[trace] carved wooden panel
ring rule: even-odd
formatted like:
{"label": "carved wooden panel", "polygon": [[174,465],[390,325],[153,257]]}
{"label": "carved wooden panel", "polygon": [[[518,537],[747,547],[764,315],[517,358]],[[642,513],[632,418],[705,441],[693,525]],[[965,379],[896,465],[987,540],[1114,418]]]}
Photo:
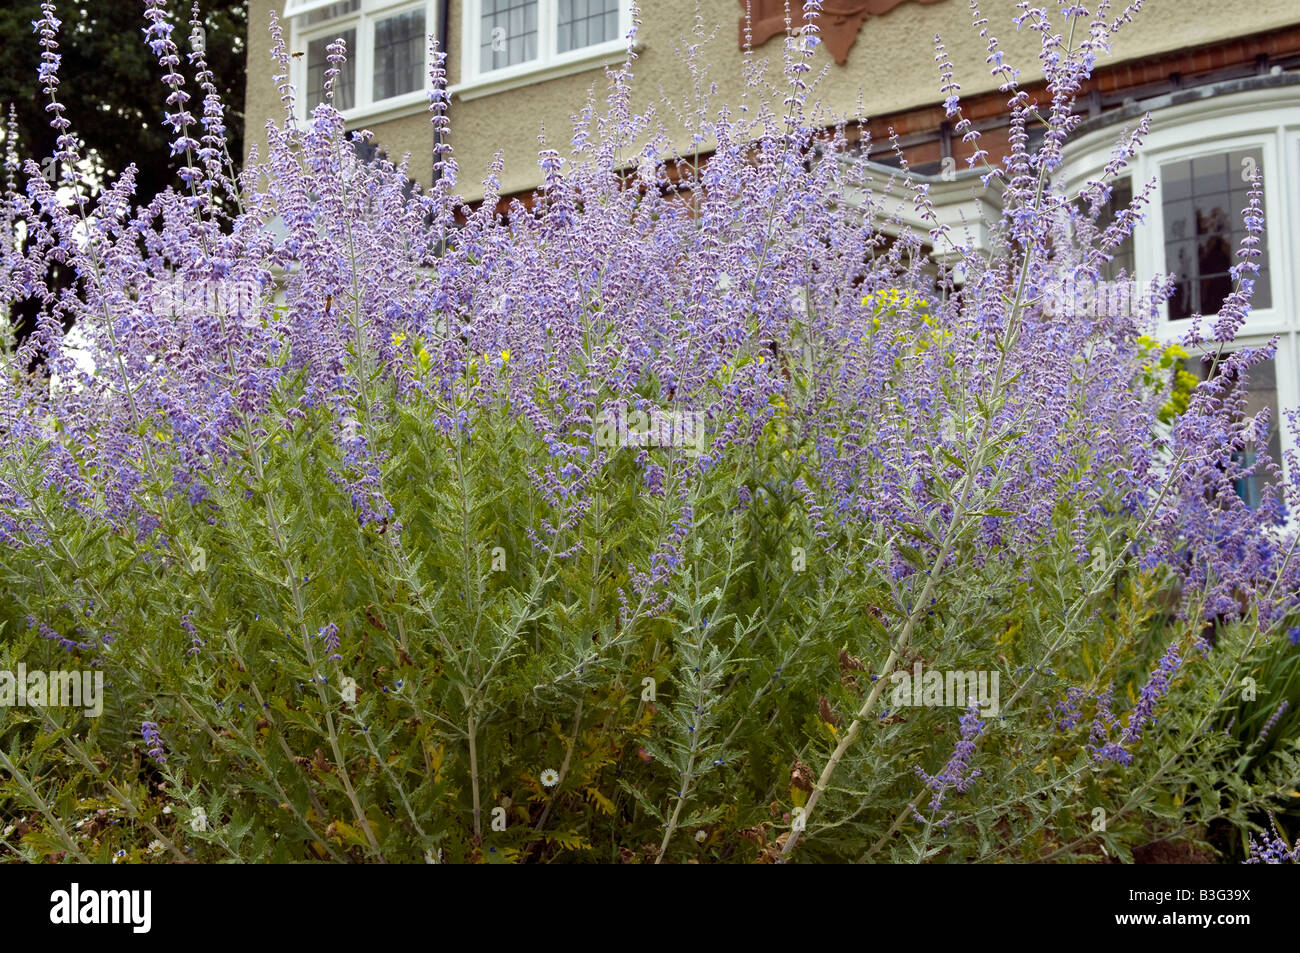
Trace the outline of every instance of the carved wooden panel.
{"label": "carved wooden panel", "polygon": [[[825,0],[819,22],[821,38],[837,63],[843,65],[863,23],[868,16],[885,14],[906,0]],[[753,42],[756,47],[785,32],[786,7],[785,0],[738,0],[742,9],[748,8],[752,21]],[[792,30],[805,25],[802,0],[790,0],[789,4]],[[746,16],[743,11],[740,18],[740,45],[743,50],[746,38]],[[913,0],[913,2],[932,3],[938,0]]]}

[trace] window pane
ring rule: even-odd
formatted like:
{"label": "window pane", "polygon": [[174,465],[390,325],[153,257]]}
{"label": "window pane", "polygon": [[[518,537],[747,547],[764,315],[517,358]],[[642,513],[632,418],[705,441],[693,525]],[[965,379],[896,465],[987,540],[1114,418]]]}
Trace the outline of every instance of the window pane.
{"label": "window pane", "polygon": [[1208,194],[1228,191],[1228,157],[1224,155],[1204,157],[1192,160],[1192,184],[1193,192],[1199,194]]}
{"label": "window pane", "polygon": [[[1280,421],[1275,359],[1268,359],[1251,369],[1244,384],[1246,398],[1243,419],[1253,418],[1265,409],[1269,410],[1270,426],[1266,447],[1269,458],[1280,470],[1282,465]],[[1259,505],[1263,487],[1277,484],[1277,477],[1264,474],[1256,474],[1236,482],[1236,491],[1251,509]],[[1200,381],[1207,378],[1210,368],[1210,358],[1189,358],[1183,363]],[[1259,447],[1252,444],[1234,457],[1239,464],[1253,465],[1258,457]]]}
{"label": "window pane", "polygon": [[374,28],[375,52],[373,86],[373,95],[376,101],[410,92],[423,88],[425,64],[425,30],[423,10],[414,10],[376,21]]}
{"label": "window pane", "polygon": [[[327,46],[334,41],[335,37],[323,37],[309,42],[307,51],[307,107],[309,112],[324,101],[324,89],[325,73],[329,66]],[[346,43],[349,58],[342,64],[340,73],[334,84],[334,106],[340,110],[352,109],[355,104],[355,63],[353,58],[356,42],[356,29],[349,29],[337,35]]]}
{"label": "window pane", "polygon": [[1165,239],[1166,243],[1177,242],[1192,238],[1195,233],[1195,222],[1193,214],[1193,204],[1191,199],[1167,201],[1164,206],[1164,217]]}
{"label": "window pane", "polygon": [[[1262,149],[1250,149],[1167,164],[1161,168],[1162,200],[1166,271],[1177,275],[1176,292],[1169,306],[1170,320],[1184,319],[1199,311],[1207,316],[1216,314],[1234,285],[1228,270],[1240,261],[1235,255],[1246,232],[1240,212],[1246,205],[1252,172],[1263,167]],[[1271,308],[1270,274],[1262,268],[1256,279],[1253,308]],[[1261,236],[1259,249],[1266,254],[1266,237]],[[1257,260],[1263,267],[1266,256]]]}
{"label": "window pane", "polygon": [[1179,199],[1189,198],[1191,194],[1190,178],[1191,174],[1191,162],[1180,162],[1164,166],[1161,171],[1162,175],[1161,189],[1163,198],[1166,202]]}
{"label": "window pane", "polygon": [[1175,276],[1175,291],[1169,302],[1169,316],[1172,321],[1190,317],[1194,310],[1194,296],[1192,290],[1196,270],[1194,262],[1195,242],[1188,241],[1166,243],[1166,271]]}
{"label": "window pane", "polygon": [[559,0],[558,21],[557,52],[563,53],[616,39],[618,35],[618,0]]}
{"label": "window pane", "polygon": [[338,0],[340,1],[310,12],[305,17],[305,24],[311,26],[335,18],[348,15],[357,11],[360,6],[360,0]]}
{"label": "window pane", "polygon": [[538,57],[538,0],[483,0],[480,27],[480,69],[485,72],[534,60]]}
{"label": "window pane", "polygon": [[[1128,208],[1133,199],[1131,178],[1125,177],[1116,181],[1112,188],[1111,197],[1103,207],[1096,226],[1103,231],[1113,223],[1119,211]],[[1133,241],[1131,236],[1121,243],[1112,253],[1112,260],[1102,267],[1102,276],[1107,280],[1115,280],[1122,270],[1132,279],[1134,272],[1134,260]]]}

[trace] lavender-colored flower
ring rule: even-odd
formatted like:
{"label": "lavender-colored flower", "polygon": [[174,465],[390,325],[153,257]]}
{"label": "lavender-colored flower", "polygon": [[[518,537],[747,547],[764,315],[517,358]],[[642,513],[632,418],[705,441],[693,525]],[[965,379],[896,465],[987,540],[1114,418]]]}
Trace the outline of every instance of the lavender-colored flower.
{"label": "lavender-colored flower", "polygon": [[1118,724],[1118,719],[1112,714],[1113,690],[1109,687],[1097,696],[1094,717],[1090,732],[1090,743],[1084,748],[1096,762],[1111,761],[1126,766],[1132,763],[1133,755],[1119,743],[1111,740],[1110,735]]}
{"label": "lavender-colored flower", "polygon": [[327,651],[331,653],[329,657],[331,661],[341,661],[341,656],[338,652],[341,642],[338,628],[335,623],[329,622],[318,631],[317,635],[323,642]]}
{"label": "lavender-colored flower", "polygon": [[1129,746],[1140,740],[1145,726],[1151,721],[1156,704],[1167,692],[1182,663],[1177,644],[1173,642],[1161,658],[1156,669],[1152,671],[1149,680],[1140,691],[1138,701],[1129,716],[1121,741],[1122,745]]}
{"label": "lavender-colored flower", "polygon": [[1275,817],[1270,813],[1270,831],[1264,834],[1251,834],[1249,841],[1249,855],[1243,864],[1269,864],[1300,863],[1300,842],[1293,846],[1289,845],[1277,829]]}
{"label": "lavender-colored flower", "polygon": [[1055,729],[1059,732],[1066,732],[1078,725],[1082,718],[1081,703],[1088,693],[1081,687],[1071,687],[1067,692],[1066,697],[1056,704],[1056,709],[1058,716]]}
{"label": "lavender-colored flower", "polygon": [[149,755],[158,765],[165,765],[166,761],[165,751],[158,725],[151,721],[143,721],[141,725],[141,733]]}
{"label": "lavender-colored flower", "polygon": [[939,774],[932,776],[923,771],[918,764],[915,768],[916,773],[934,793],[930,803],[931,813],[937,812],[941,807],[950,788],[962,794],[983,774],[981,769],[970,770],[970,762],[976,748],[976,740],[982,733],[986,723],[979,719],[979,705],[973,702],[960,721],[960,737],[947,764]]}
{"label": "lavender-colored flower", "polygon": [[[171,143],[171,155],[189,157],[201,148],[201,143],[190,136],[189,130],[196,122],[186,107],[191,95],[184,90],[185,77],[177,71],[180,65],[179,51],[171,37],[175,27],[167,19],[166,0],[145,0],[145,18],[150,23],[144,31],[146,42],[162,67],[167,70],[162,82],[170,89],[165,101],[170,108],[165,118],[165,124],[170,127],[175,137]],[[197,181],[202,174],[199,169],[186,165],[179,170],[180,179],[188,184]]]}
{"label": "lavender-colored flower", "polygon": [[1183,664],[1176,642],[1169,646],[1139,693],[1138,699],[1118,739],[1112,737],[1112,733],[1118,726],[1120,720],[1111,713],[1113,695],[1109,689],[1098,696],[1094,721],[1090,733],[1090,742],[1086,749],[1095,762],[1111,761],[1128,767],[1133,761],[1132,746],[1139,742],[1147,725],[1152,721],[1156,704],[1167,694],[1172,680]]}
{"label": "lavender-colored flower", "polygon": [[1261,730],[1257,739],[1257,743],[1262,743],[1266,741],[1273,729],[1284,714],[1289,710],[1290,704],[1289,700],[1283,699],[1279,704]]}

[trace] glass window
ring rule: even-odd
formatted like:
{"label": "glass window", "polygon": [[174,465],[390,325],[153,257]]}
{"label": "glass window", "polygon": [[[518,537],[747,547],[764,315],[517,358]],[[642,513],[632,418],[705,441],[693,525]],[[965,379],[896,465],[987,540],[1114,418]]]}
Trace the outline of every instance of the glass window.
{"label": "glass window", "polygon": [[617,39],[619,22],[619,0],[559,0],[558,21],[557,52],[563,53]]}
{"label": "glass window", "polygon": [[307,107],[309,112],[324,101],[325,73],[329,67],[327,47],[337,38],[342,38],[347,45],[348,58],[342,65],[334,86],[334,106],[340,110],[347,110],[355,106],[355,60],[352,53],[356,45],[356,29],[349,29],[338,33],[336,37],[323,37],[309,41],[307,51]]}
{"label": "glass window", "polygon": [[[1240,261],[1235,254],[1247,232],[1240,212],[1246,207],[1252,172],[1263,169],[1262,149],[1254,148],[1170,163],[1161,167],[1161,184],[1164,225],[1165,269],[1176,276],[1175,291],[1169,303],[1170,320],[1186,319],[1196,312],[1208,315],[1216,314],[1234,285],[1228,269]],[[1253,307],[1257,309],[1272,307],[1266,236],[1262,236],[1259,248],[1263,254],[1257,259],[1261,269],[1256,281]]]}
{"label": "glass window", "polygon": [[[1266,408],[1269,412],[1270,426],[1266,448],[1269,458],[1280,470],[1283,464],[1282,455],[1276,360],[1270,358],[1251,369],[1244,383],[1246,402],[1243,419],[1254,417]],[[1250,508],[1259,506],[1263,487],[1279,482],[1262,473],[1237,481],[1236,490]],[[1203,381],[1207,378],[1210,368],[1210,358],[1189,358],[1184,362],[1186,369]],[[1252,445],[1233,458],[1243,465],[1255,464],[1259,449]]]}
{"label": "glass window", "polygon": [[[1132,201],[1132,180],[1128,177],[1116,180],[1113,186],[1111,196],[1103,207],[1097,221],[1097,228],[1103,231],[1113,223],[1118,212],[1128,207]],[[1134,252],[1132,235],[1112,251],[1112,260],[1102,267],[1102,277],[1107,280],[1115,280],[1122,270],[1131,279],[1134,275]]]}
{"label": "glass window", "polygon": [[374,25],[374,63],[372,99],[381,100],[423,88],[425,63],[425,16],[423,8],[377,20]]}
{"label": "glass window", "polygon": [[538,12],[539,0],[481,0],[480,46],[481,54],[481,70],[486,72],[535,60],[538,56]]}

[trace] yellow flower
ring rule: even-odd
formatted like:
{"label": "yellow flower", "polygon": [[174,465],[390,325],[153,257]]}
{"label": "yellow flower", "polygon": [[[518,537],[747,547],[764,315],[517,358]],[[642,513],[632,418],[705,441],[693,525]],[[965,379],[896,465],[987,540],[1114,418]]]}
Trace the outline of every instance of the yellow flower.
{"label": "yellow flower", "polygon": [[500,354],[500,358],[503,363],[509,362],[511,355],[511,351],[508,349],[504,349]]}
{"label": "yellow flower", "polygon": [[929,301],[919,295],[914,296],[909,293],[904,293],[896,289],[888,289],[875,292],[862,299],[862,306],[873,306],[881,310],[898,309],[923,309],[929,307]]}
{"label": "yellow flower", "polygon": [[[420,375],[426,374],[431,366],[431,358],[427,350],[421,343],[417,337],[412,343],[415,354],[415,362],[404,362],[408,368]],[[408,339],[406,334],[399,332],[392,335],[392,343],[396,348],[401,349]]]}

